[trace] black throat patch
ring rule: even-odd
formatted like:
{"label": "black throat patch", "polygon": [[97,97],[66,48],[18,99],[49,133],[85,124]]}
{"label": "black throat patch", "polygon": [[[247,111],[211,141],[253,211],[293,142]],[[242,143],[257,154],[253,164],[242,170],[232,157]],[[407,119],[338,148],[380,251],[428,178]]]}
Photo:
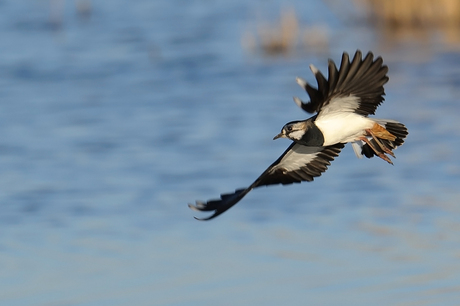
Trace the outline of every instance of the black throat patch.
{"label": "black throat patch", "polygon": [[307,146],[322,146],[324,143],[324,137],[322,133],[319,128],[318,128],[314,122],[315,118],[316,119],[316,115],[314,117],[307,119],[305,123],[306,123],[306,129],[305,133],[302,138],[298,141],[295,141],[299,144]]}

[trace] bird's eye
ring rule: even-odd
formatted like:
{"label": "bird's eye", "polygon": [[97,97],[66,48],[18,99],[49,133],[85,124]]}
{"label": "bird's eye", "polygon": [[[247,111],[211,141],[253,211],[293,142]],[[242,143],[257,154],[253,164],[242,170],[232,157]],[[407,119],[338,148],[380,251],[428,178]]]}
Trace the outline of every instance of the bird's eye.
{"label": "bird's eye", "polygon": [[292,126],[288,126],[287,129],[288,132],[291,132],[292,130]]}

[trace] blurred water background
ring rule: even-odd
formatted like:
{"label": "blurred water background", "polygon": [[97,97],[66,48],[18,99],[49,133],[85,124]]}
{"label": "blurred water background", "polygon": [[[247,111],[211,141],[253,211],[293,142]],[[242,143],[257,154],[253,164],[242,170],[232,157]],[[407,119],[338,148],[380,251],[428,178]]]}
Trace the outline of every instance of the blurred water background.
{"label": "blurred water background", "polygon": [[[267,1],[226,1],[210,0],[180,1],[2,0],[0,10],[0,305],[433,305],[458,305],[460,300],[460,92],[460,39],[458,22],[427,22],[417,17],[406,23],[380,15],[379,1],[315,0]],[[356,49],[382,56],[389,67],[390,82],[386,85],[386,102],[377,110],[377,117],[397,119],[408,126],[410,134],[405,145],[397,150],[394,167],[378,159],[357,159],[348,145],[326,173],[312,183],[256,189],[226,214],[210,222],[197,222],[186,204],[198,199],[205,200],[250,184],[290,143],[285,140],[271,141],[286,122],[307,117],[292,101],[293,95],[308,99],[295,82],[296,75],[315,83],[307,65],[312,63],[326,73],[328,57],[339,63],[343,50],[353,54]]]}

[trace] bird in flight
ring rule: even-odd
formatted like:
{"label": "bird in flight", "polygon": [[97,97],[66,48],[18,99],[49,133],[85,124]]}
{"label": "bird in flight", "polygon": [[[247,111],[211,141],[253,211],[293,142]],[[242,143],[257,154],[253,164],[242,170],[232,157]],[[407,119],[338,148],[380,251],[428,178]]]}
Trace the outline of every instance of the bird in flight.
{"label": "bird in flight", "polygon": [[315,115],[305,120],[288,122],[274,138],[287,138],[293,141],[283,154],[273,163],[247,188],[239,189],[232,193],[222,194],[220,199],[210,200],[206,202],[196,201],[196,205],[188,204],[191,209],[204,212],[213,212],[211,216],[197,220],[209,220],[223,213],[237,203],[248,193],[256,187],[278,184],[285,184],[299,183],[303,181],[311,181],[323,173],[345,145],[350,142],[357,157],[361,158],[364,154],[368,159],[375,155],[389,163],[393,164],[389,156],[395,157],[393,150],[402,145],[408,133],[407,128],[401,123],[393,120],[370,118],[375,112],[377,107],[383,102],[385,93],[383,86],[389,79],[387,75],[388,67],[384,65],[381,57],[375,58],[370,51],[363,59],[362,54],[358,49],[351,62],[347,53],[343,53],[339,70],[331,59],[328,63],[328,80],[314,65],[309,66],[319,84],[316,89],[301,78],[297,78],[297,82],[309,95],[310,101],[306,103],[294,96],[294,101],[302,109]]}

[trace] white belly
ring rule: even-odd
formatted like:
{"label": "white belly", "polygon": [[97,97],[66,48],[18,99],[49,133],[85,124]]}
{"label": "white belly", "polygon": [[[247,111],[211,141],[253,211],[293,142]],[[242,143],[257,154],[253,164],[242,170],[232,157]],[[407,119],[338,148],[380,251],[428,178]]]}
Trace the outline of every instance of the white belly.
{"label": "white belly", "polygon": [[332,145],[338,143],[345,143],[354,141],[365,134],[365,129],[371,129],[375,122],[371,119],[354,113],[342,113],[335,114],[330,114],[316,120],[315,123],[324,135],[324,146]]}

